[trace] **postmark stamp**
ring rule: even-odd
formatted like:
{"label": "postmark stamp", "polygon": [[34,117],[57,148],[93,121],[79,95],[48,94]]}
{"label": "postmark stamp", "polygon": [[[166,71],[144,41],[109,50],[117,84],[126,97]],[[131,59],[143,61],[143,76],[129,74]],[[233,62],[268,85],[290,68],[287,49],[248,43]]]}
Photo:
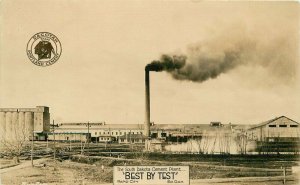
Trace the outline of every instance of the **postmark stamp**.
{"label": "postmark stamp", "polygon": [[26,52],[28,57],[32,63],[38,66],[44,67],[49,66],[55,63],[60,57],[62,52],[62,48],[61,44],[59,40],[54,34],[47,32],[41,32],[37,33],[31,37],[27,44]]}

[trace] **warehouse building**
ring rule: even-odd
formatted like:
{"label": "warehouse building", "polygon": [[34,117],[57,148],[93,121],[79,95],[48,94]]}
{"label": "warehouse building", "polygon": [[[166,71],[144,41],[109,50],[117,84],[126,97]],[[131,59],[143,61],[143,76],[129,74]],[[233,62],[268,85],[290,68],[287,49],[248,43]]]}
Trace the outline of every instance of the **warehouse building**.
{"label": "warehouse building", "polygon": [[49,107],[43,106],[38,106],[35,108],[0,108],[0,134],[2,140],[12,140],[23,137],[27,139],[32,139],[32,134],[34,131],[34,140],[46,140],[47,134],[50,130],[50,118]]}
{"label": "warehouse building", "polygon": [[300,136],[300,128],[299,123],[285,116],[281,116],[261,123],[250,127],[246,130],[247,138],[250,143],[255,143],[255,151],[261,153],[277,153],[292,152],[296,153],[299,152]]}

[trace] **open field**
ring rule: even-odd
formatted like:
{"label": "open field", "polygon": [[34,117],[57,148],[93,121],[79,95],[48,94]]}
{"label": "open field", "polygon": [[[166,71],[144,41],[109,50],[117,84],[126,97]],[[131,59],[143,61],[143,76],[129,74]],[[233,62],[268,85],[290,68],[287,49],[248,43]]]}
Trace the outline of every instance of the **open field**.
{"label": "open field", "polygon": [[[35,167],[32,168],[30,164],[26,166],[22,165],[25,163],[30,163],[30,161],[24,161],[20,164],[20,168],[15,167],[15,169],[4,172],[1,171],[1,178],[2,184],[22,184],[23,182],[32,183],[63,184],[103,184],[112,183],[112,177],[113,165],[134,165],[157,165],[161,164],[166,165],[173,165],[175,163],[146,161],[138,160],[129,160],[117,159],[106,157],[99,157],[97,161],[89,163],[93,164],[87,164],[82,162],[75,162],[68,160],[60,162],[52,159],[45,159],[35,162]],[[212,179],[206,176],[206,179],[196,179],[198,174],[205,174],[207,169],[200,165],[195,167],[190,171],[195,171],[195,173],[191,174],[191,184],[238,184],[236,185],[245,184],[271,184],[269,185],[281,184],[283,177],[273,177],[241,178],[221,178],[213,177]],[[296,175],[289,175],[288,178],[287,184],[299,184],[296,180]],[[213,171],[220,175],[225,173],[221,171],[217,171],[218,167],[213,165],[210,166],[215,169],[210,171],[207,175],[211,175]],[[80,156],[76,156],[78,161],[81,158],[91,161],[90,159]],[[226,167],[227,171],[231,171],[232,167]],[[105,165],[104,171],[101,170],[101,165]],[[245,172],[248,170],[244,168]],[[42,165],[46,163],[46,166]],[[255,172],[255,169],[251,170]]]}

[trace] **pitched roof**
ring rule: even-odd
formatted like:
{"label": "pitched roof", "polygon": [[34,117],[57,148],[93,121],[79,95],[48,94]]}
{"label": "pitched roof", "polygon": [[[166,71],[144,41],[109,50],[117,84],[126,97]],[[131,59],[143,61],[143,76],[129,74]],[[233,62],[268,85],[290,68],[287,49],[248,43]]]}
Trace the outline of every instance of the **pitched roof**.
{"label": "pitched roof", "polygon": [[285,116],[279,116],[281,117],[277,117],[270,120],[268,120],[253,126],[249,128],[249,130],[264,126],[265,125],[266,125],[275,121],[282,118],[286,118],[291,121],[295,123],[300,124],[300,123],[297,122]]}

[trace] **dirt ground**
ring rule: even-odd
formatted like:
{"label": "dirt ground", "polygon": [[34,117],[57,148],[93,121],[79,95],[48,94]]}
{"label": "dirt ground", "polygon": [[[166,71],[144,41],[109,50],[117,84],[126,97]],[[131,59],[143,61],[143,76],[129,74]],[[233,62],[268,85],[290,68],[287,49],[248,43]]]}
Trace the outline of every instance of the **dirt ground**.
{"label": "dirt ground", "polygon": [[[1,183],[4,185],[14,185],[38,183],[43,184],[76,184],[104,184],[108,181],[112,181],[112,179],[108,179],[112,173],[112,168],[105,168],[104,171],[100,170],[98,166],[66,161],[60,162],[49,159],[39,164],[35,164],[35,167],[31,167],[31,165],[18,169],[11,170],[1,174]],[[44,163],[47,166],[43,166]],[[27,161],[22,163],[27,163]]]}
{"label": "dirt ground", "polygon": [[[120,161],[112,160],[105,158],[101,160],[90,164],[74,162],[67,160],[61,162],[50,159],[39,159],[34,162],[35,167],[31,167],[31,161],[21,161],[20,165],[7,168],[1,169],[1,184],[5,185],[38,184],[50,185],[54,184],[61,185],[81,185],[112,184],[113,164],[121,164],[125,162],[121,160]],[[206,184],[215,185],[246,185],[250,184],[261,185],[273,185],[282,184],[282,181],[249,182],[222,182],[224,183],[210,182],[208,178],[208,180],[203,180],[199,179],[197,180],[191,180],[191,185],[202,185]],[[287,185],[296,185],[299,183],[295,181],[287,181]],[[137,164],[137,162],[132,160],[127,162],[127,165],[133,164]],[[142,161],[143,164],[153,164],[153,162],[149,161]],[[102,171],[101,166],[104,165],[104,171]],[[7,161],[3,163],[9,163]]]}

